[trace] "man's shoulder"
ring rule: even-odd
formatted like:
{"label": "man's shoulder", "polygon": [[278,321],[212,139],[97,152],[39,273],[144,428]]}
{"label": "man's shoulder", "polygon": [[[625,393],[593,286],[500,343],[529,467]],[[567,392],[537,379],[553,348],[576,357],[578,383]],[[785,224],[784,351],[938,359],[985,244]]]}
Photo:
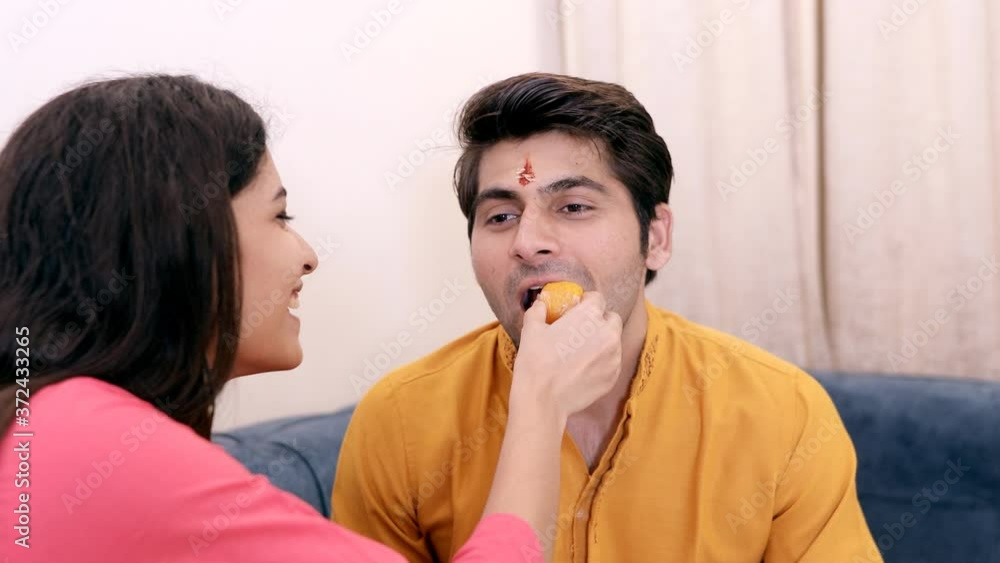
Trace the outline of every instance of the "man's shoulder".
{"label": "man's shoulder", "polygon": [[682,379],[678,389],[689,405],[706,404],[727,405],[726,409],[717,410],[729,416],[735,413],[743,413],[742,421],[755,423],[773,433],[779,428],[786,444],[810,421],[836,419],[837,410],[825,389],[814,377],[794,364],[764,350],[750,342],[686,319],[675,313],[658,309],[654,312],[663,324],[668,348],[660,351],[676,355],[668,364],[678,372],[667,375]]}
{"label": "man's shoulder", "polygon": [[682,340],[682,345],[693,348],[694,350],[723,355],[730,355],[756,365],[762,370],[777,373],[787,373],[801,370],[793,364],[757,346],[751,342],[713,328],[693,322],[674,312],[654,307],[654,309],[669,332]]}
{"label": "man's shoulder", "polygon": [[498,331],[504,329],[495,321],[475,329],[420,358],[391,371],[376,382],[362,399],[362,403],[380,403],[392,397],[420,395],[428,393],[442,397],[460,392],[470,386],[488,387],[498,344]]}
{"label": "man's shoulder", "polygon": [[466,334],[431,353],[391,372],[377,381],[356,406],[344,442],[354,448],[364,448],[366,443],[381,450],[401,453],[409,472],[416,475],[421,467],[441,463],[471,432],[483,426],[487,420],[504,418],[504,408],[496,374],[499,323],[491,323]]}
{"label": "man's shoulder", "polygon": [[652,307],[651,309],[665,328],[668,341],[673,341],[678,351],[685,356],[689,364],[698,366],[690,375],[693,379],[692,384],[704,392],[713,387],[720,391],[731,391],[733,386],[750,389],[755,389],[774,398],[783,396],[791,399],[802,385],[809,387],[816,381],[810,375],[796,365],[769,352],[748,341],[687,319],[680,315],[660,308]]}

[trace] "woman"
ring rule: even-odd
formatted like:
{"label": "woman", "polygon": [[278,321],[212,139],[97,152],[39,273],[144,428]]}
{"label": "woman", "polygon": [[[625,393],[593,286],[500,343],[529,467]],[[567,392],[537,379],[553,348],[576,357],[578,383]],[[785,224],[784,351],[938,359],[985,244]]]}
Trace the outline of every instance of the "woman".
{"label": "woman", "polygon": [[[268,153],[263,120],[238,96],[188,77],[157,75],[96,82],[60,95],[32,114],[14,133],[0,155],[0,371],[0,440],[0,528],[13,561],[183,562],[188,561],[402,561],[392,551],[327,522],[304,503],[255,476],[209,441],[213,402],[226,381],[234,377],[293,368],[300,363],[299,321],[289,310],[297,308],[304,278],[319,266],[315,253],[288,224],[287,192]],[[542,551],[534,531],[545,528],[558,504],[558,452],[567,417],[590,404],[614,385],[620,361],[620,321],[603,324],[589,346],[561,362],[550,353],[587,311],[603,310],[601,297],[589,294],[577,312],[550,326],[544,323],[544,306],[537,304],[526,314],[525,331],[536,332],[518,354],[504,444],[489,501],[476,531],[454,561],[540,560]]]}

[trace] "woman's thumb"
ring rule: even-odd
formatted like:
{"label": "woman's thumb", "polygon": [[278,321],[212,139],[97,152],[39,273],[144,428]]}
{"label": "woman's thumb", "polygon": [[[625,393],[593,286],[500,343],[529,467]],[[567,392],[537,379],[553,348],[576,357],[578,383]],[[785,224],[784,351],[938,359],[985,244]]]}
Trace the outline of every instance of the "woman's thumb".
{"label": "woman's thumb", "polygon": [[547,308],[544,302],[537,298],[524,314],[524,326],[545,324]]}

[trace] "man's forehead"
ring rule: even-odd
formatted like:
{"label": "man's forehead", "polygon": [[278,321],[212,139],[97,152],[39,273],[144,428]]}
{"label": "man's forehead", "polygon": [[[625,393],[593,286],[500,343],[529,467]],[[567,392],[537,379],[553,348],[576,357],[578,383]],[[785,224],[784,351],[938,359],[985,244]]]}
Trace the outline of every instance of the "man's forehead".
{"label": "man's forehead", "polygon": [[555,132],[551,132],[532,136],[527,139],[514,141],[509,140],[498,143],[484,152],[479,167],[479,186],[500,184],[524,187],[536,182],[549,178],[586,172],[592,175],[604,175],[607,171],[600,151],[593,141]]}

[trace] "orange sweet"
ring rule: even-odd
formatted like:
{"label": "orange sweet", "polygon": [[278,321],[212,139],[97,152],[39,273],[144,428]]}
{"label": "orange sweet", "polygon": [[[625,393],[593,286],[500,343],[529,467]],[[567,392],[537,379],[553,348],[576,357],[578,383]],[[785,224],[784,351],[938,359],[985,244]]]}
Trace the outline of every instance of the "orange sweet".
{"label": "orange sweet", "polygon": [[546,319],[546,323],[550,324],[557,320],[571,308],[580,302],[584,292],[581,286],[573,282],[561,281],[546,284],[537,298],[545,303],[547,308]]}

